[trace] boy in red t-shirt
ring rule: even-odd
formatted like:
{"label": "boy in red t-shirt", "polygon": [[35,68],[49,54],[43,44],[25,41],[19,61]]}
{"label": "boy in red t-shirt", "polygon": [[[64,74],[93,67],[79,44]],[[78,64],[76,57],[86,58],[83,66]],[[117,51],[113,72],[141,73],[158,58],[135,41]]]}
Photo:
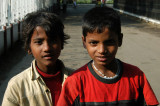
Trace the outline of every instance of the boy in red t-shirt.
{"label": "boy in red t-shirt", "polygon": [[25,16],[23,23],[23,28],[24,46],[25,50],[30,54],[33,55],[34,59],[30,67],[19,74],[13,77],[9,82],[6,91],[4,95],[2,106],[56,106],[61,91],[62,85],[64,81],[68,75],[72,70],[68,68],[65,67],[62,61],[58,59],[59,56],[63,48],[64,44],[69,37],[69,36],[64,33],[64,26],[62,22],[58,16],[52,13],[46,12],[33,12]]}
{"label": "boy in red t-shirt", "polygon": [[122,41],[123,35],[121,32],[121,25],[120,18],[117,12],[111,8],[107,7],[95,7],[86,13],[83,18],[83,23],[82,27],[83,33],[82,40],[85,48],[87,49],[88,53],[92,59],[91,61],[79,69],[75,71],[72,75],[67,78],[64,84],[60,97],[58,101],[57,106],[72,106],[70,105],[77,106],[144,106],[144,100],[148,106],[155,106],[159,104],[155,95],[152,89],[143,72],[137,67],[123,62],[115,58],[118,48],[122,45]]}

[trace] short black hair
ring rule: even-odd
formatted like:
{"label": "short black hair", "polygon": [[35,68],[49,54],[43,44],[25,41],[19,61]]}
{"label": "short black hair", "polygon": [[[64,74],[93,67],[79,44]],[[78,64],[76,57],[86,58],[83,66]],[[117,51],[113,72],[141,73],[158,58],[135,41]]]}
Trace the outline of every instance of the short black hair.
{"label": "short black hair", "polygon": [[86,13],[85,14],[83,17],[82,32],[84,37],[88,36],[87,35],[87,33],[94,33],[92,32],[97,31],[97,33],[102,33],[106,27],[107,29],[108,27],[109,31],[111,31],[117,34],[118,35],[122,34],[121,33],[121,23],[119,14],[113,9],[109,7],[105,6],[103,7],[95,7],[91,9]]}
{"label": "short black hair", "polygon": [[62,50],[65,42],[66,43],[67,43],[66,40],[69,39],[69,36],[64,33],[64,26],[61,20],[56,14],[45,11],[47,12],[43,12],[39,11],[38,12],[34,12],[27,14],[24,18],[23,24],[22,27],[22,31],[24,43],[24,48],[26,51],[30,50],[30,44],[32,35],[36,27],[38,26],[42,27],[45,31],[48,37],[52,39],[59,37],[62,43]]}

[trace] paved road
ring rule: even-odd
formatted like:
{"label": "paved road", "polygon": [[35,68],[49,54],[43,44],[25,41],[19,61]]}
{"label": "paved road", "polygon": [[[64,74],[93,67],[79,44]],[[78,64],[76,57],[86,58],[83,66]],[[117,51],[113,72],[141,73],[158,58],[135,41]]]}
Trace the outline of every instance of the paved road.
{"label": "paved road", "polygon": [[[123,61],[139,66],[139,68],[143,70],[147,77],[152,87],[155,92],[158,99],[160,102],[160,94],[159,90],[160,86],[159,82],[160,78],[160,70],[159,72],[160,66],[160,46],[159,48],[160,42],[160,26],[158,25],[154,25],[146,23],[129,16],[121,15],[122,23],[122,31],[124,35],[123,43],[122,47],[120,47],[118,52],[117,54],[117,58],[121,59]],[[68,6],[68,8],[67,13],[62,15],[64,17],[65,31],[65,32],[71,36],[72,37],[68,40],[68,44],[66,44],[64,49],[63,49],[60,57],[64,62],[66,66],[76,69],[83,65],[90,60],[90,58],[87,53],[85,49],[83,47],[81,39],[82,32],[81,27],[81,19],[84,13],[91,8],[95,6],[93,5],[80,5],[75,9],[70,6]],[[21,46],[17,46],[5,59],[1,59],[0,62],[0,105],[2,100],[5,89],[7,85],[8,80],[13,76],[28,67],[29,67],[31,62],[33,58],[25,53],[21,48]]]}

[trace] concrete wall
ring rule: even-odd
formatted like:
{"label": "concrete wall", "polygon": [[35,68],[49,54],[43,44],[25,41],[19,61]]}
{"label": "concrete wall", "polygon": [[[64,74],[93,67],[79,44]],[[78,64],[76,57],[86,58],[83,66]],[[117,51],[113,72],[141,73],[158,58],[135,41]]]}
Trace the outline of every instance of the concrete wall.
{"label": "concrete wall", "polygon": [[7,50],[5,52],[9,50],[11,47],[11,27],[9,27],[11,26],[7,27],[6,31],[7,29],[7,32],[6,39],[7,37],[6,41],[7,47],[3,49]]}
{"label": "concrete wall", "polygon": [[22,26],[22,22],[18,23],[20,24],[16,23],[15,23],[6,27],[6,29],[0,29],[0,55],[7,53],[11,48],[12,50],[12,48],[17,41],[23,38],[21,36]]}
{"label": "concrete wall", "polygon": [[136,14],[147,17],[158,20],[160,20],[160,0],[114,0],[114,8],[120,9],[128,12]]}
{"label": "concrete wall", "polygon": [[18,24],[13,24],[13,42],[19,41],[18,40]]}
{"label": "concrete wall", "polygon": [[22,39],[22,26],[23,22],[24,21],[20,22],[20,30],[19,28],[20,32],[18,32],[19,36],[19,39]]}
{"label": "concrete wall", "polygon": [[1,30],[0,31],[0,55],[1,55],[7,52],[11,47],[11,27],[9,26],[7,27],[5,28],[7,29]]}
{"label": "concrete wall", "polygon": [[4,31],[2,30],[0,30],[0,54],[1,56],[4,51]]}

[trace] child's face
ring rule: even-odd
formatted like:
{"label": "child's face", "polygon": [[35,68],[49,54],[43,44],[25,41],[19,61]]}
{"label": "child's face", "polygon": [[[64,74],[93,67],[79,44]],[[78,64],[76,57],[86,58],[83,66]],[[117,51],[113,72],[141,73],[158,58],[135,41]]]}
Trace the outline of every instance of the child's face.
{"label": "child's face", "polygon": [[82,35],[82,38],[84,45],[88,52],[88,53],[93,60],[94,60],[95,64],[100,65],[107,65],[114,59],[118,49],[119,44],[118,35],[117,35],[114,33],[110,33],[107,27],[102,33],[98,33],[95,31],[92,33],[87,33],[87,35],[85,39]]}
{"label": "child's face", "polygon": [[30,48],[31,50],[27,51],[32,54],[33,54],[34,58],[36,59],[37,65],[39,68],[43,70],[46,67],[50,66],[54,66],[56,62],[56,61],[59,56],[61,52],[61,40],[58,38],[54,40],[49,39],[45,32],[45,31],[42,27],[38,26],[34,31],[32,36],[31,39]]}

